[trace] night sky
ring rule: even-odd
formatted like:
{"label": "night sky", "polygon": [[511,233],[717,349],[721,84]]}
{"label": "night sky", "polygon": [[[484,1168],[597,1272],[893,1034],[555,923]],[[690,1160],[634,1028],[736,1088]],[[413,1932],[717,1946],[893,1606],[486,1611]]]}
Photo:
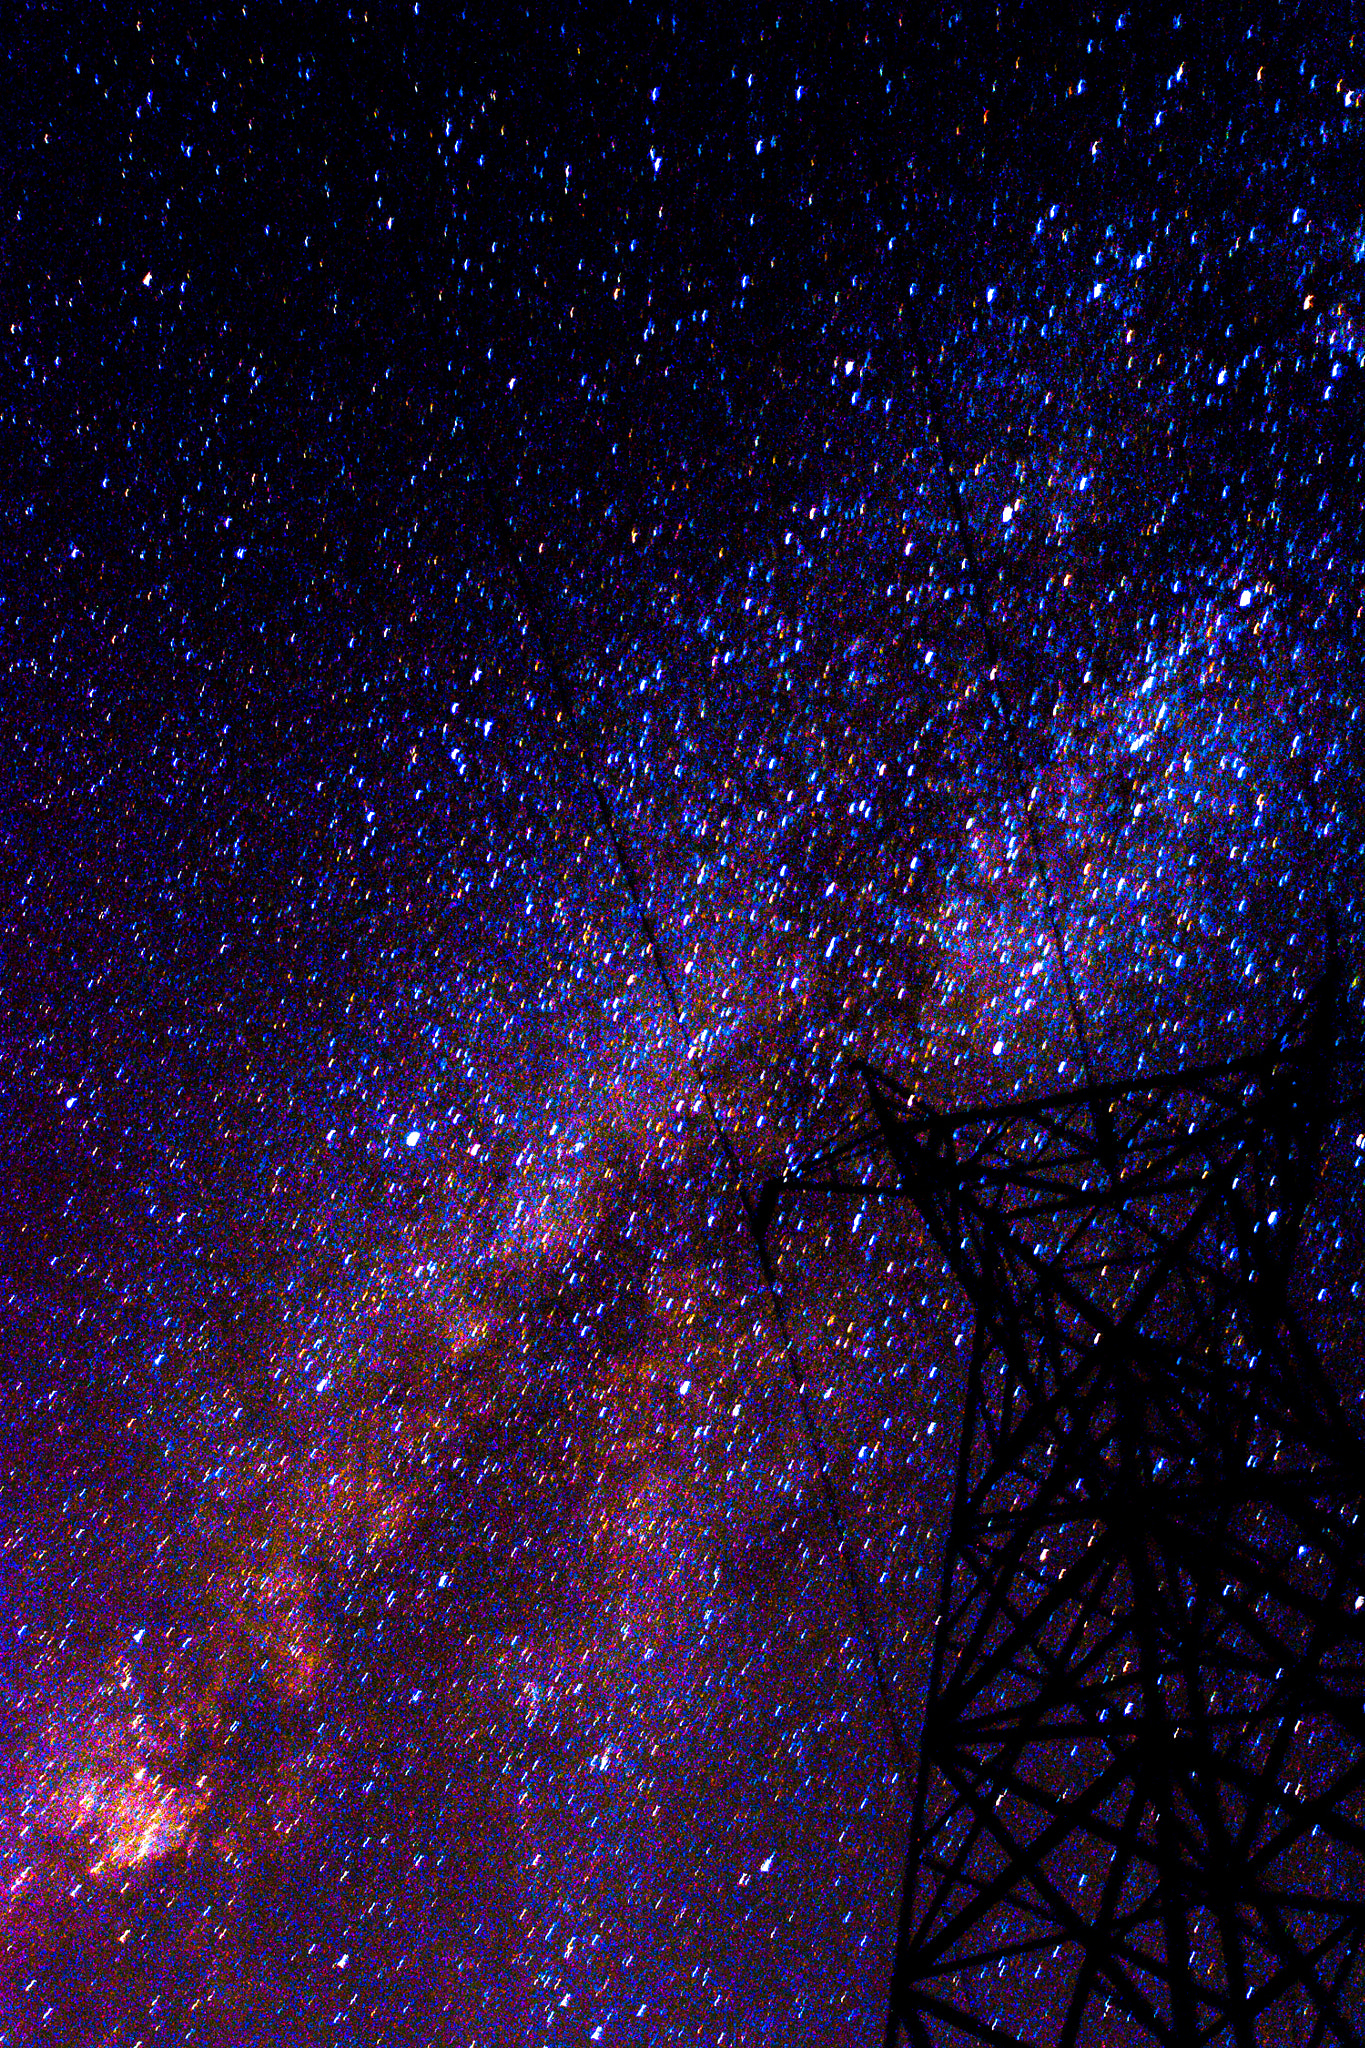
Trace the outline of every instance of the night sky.
{"label": "night sky", "polygon": [[[593,2043],[849,2048],[881,2038],[910,1796],[873,1660],[913,1747],[955,1428],[963,1308],[908,1219],[786,1211],[773,1242],[790,1346],[754,1255],[741,1195],[847,1127],[868,1056],[938,1103],[1070,1084],[1083,1071],[1064,958],[1098,1072],[1230,1054],[1279,1027],[1338,933],[1357,1017],[1365,939],[1360,658],[1365,600],[1365,70],[1347,6],[1278,10],[1263,36],[1227,10],[973,8],[466,9],[421,7],[11,8],[0,90],[0,2038],[5,2048]],[[1339,1133],[1307,1244],[1309,1312],[1360,1341],[1358,1139]],[[822,1466],[850,1535],[842,1560],[822,1493]]]}

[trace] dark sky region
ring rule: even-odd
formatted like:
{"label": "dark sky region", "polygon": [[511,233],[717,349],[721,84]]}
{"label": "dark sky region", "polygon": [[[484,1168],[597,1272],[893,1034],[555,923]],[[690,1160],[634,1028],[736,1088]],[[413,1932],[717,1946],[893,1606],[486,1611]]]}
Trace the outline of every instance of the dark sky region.
{"label": "dark sky region", "polygon": [[[0,2043],[9,2048],[864,2044],[881,2036],[908,1801],[738,1196],[846,1125],[866,1055],[942,1103],[1079,1076],[1055,940],[1060,935],[1101,1071],[1231,1051],[1276,1027],[1319,968],[1334,917],[1358,1001],[1362,932],[1362,429],[1365,75],[1350,8],[1142,8],[621,8],[279,7],[9,8],[0,112],[0,945]],[[792,1212],[776,1240],[782,1294],[897,1708],[913,1739],[957,1406],[960,1311],[939,1265],[904,1220]],[[1311,1235],[1309,1305],[1337,1332],[1359,1317],[1358,1136],[1342,1134]],[[640,909],[680,998],[671,1013]]]}

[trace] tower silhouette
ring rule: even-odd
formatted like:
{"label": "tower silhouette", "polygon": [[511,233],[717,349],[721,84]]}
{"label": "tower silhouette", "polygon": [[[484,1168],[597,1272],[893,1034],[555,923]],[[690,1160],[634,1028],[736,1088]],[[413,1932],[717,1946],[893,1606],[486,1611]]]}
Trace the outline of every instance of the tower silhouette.
{"label": "tower silhouette", "polygon": [[913,1202],[973,1311],[962,1425],[930,1668],[886,2035],[889,2048],[984,2042],[1086,2048],[1205,2042],[1245,2048],[1363,2041],[1365,1993],[1365,1440],[1354,1402],[1356,1364],[1320,1356],[1293,1305],[1290,1270],[1332,1106],[1338,1035],[1337,976],[1328,973],[1295,1033],[1250,1059],[941,1115],[918,1108],[886,1074],[864,1068],[872,1120],[847,1142],[761,1197],[765,1223],[791,1189],[875,1190]]}

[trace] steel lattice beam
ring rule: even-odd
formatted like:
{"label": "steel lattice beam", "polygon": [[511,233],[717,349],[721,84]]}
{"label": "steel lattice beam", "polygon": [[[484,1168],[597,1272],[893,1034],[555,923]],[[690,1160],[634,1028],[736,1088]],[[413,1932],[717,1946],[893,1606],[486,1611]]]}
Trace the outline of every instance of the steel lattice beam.
{"label": "steel lattice beam", "polygon": [[890,2048],[996,2044],[1361,2044],[1365,2018],[1365,1436],[1292,1310],[1288,1279],[1331,1100],[1337,1036],[1335,979],[1327,977],[1296,1040],[1228,1065],[949,1114],[920,1111],[888,1077],[865,1069],[873,1120],[853,1141],[760,1198],[761,1225],[793,1188],[892,1193],[912,1201],[965,1292],[974,1315],[963,1419],[926,1706],[887,2032]]}

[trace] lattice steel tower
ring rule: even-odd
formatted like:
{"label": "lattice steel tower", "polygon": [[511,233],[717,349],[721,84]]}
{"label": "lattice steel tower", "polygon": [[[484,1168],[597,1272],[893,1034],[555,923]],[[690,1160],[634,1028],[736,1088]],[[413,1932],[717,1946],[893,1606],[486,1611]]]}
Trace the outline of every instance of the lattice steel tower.
{"label": "lattice steel tower", "polygon": [[791,1187],[879,1188],[912,1201],[965,1291],[974,1314],[963,1419],[922,1737],[887,2033],[889,2047],[942,2048],[968,2042],[1114,2048],[1149,2042],[1264,2048],[1363,2041],[1365,1997],[1365,1443],[1354,1398],[1359,1361],[1323,1363],[1291,1305],[1289,1272],[1331,1110],[1338,1026],[1335,976],[1327,976],[1296,1039],[1236,1063],[946,1114],[924,1113],[885,1075],[865,1069],[874,1120],[861,1135],[765,1195],[763,1221]]}

